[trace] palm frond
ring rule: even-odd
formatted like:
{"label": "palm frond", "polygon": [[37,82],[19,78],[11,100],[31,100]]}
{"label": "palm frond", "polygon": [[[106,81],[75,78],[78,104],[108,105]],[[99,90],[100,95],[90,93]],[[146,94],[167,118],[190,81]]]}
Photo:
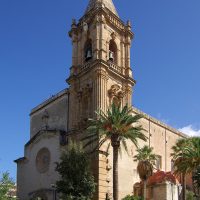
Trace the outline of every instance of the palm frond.
{"label": "palm frond", "polygon": [[129,155],[128,148],[125,138],[121,138],[123,139],[121,141],[124,148],[127,154]]}
{"label": "palm frond", "polygon": [[[138,140],[142,140],[146,141],[147,137],[143,134],[143,130],[142,126],[137,124],[138,122],[143,116],[141,115],[135,114],[137,115],[132,115],[132,108],[128,108],[128,106],[127,105],[122,108],[119,106],[114,105],[116,104],[112,104],[110,108],[108,109],[106,113],[104,113],[100,108],[97,112],[96,110],[97,119],[89,119],[88,122],[88,127],[86,131],[88,135],[84,137],[83,141],[91,140],[85,144],[85,146],[89,145],[97,140],[100,145],[102,140],[105,142],[104,139],[111,140],[114,138],[118,137],[117,141],[118,140],[120,141],[126,152],[128,152],[128,148],[126,142],[127,139],[129,139],[133,142],[135,146],[138,146]],[[96,147],[99,148],[99,145]],[[115,135],[115,137],[111,136]]]}

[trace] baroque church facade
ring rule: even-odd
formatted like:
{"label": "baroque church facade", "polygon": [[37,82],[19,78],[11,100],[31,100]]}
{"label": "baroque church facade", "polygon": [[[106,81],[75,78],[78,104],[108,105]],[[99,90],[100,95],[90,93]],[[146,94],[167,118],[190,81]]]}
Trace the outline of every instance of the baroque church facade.
{"label": "baroque church facade", "polygon": [[[73,54],[72,57],[72,66],[70,69],[70,75],[66,80],[70,87],[65,89],[39,105],[33,109],[30,114],[30,140],[25,144],[23,157],[16,160],[17,166],[17,192],[20,200],[25,200],[37,198],[52,200],[55,192],[53,186],[60,177],[55,171],[55,162],[58,162],[63,149],[67,146],[69,138],[72,134],[75,139],[80,140],[81,136],[86,125],[87,119],[95,117],[94,111],[100,108],[106,111],[112,102],[120,103],[126,105],[132,106],[132,99],[133,89],[135,82],[131,68],[130,59],[130,49],[134,34],[131,30],[131,22],[124,23],[119,17],[112,0],[90,0],[84,15],[79,21],[73,20],[69,34],[72,41]],[[134,107],[132,107],[132,114],[141,113],[144,117],[139,121],[145,130],[144,132],[149,139],[148,142],[140,142],[140,146],[147,144],[154,148],[154,152],[158,155],[157,168],[164,171],[171,171],[171,148],[179,138],[185,137],[182,133],[153,118]],[[112,150],[107,154],[105,144],[94,157],[92,165],[97,185],[96,193],[94,197],[95,200],[105,200],[108,196],[112,198]],[[135,145],[128,141],[129,156],[123,151],[119,161],[119,198],[121,199],[128,194],[132,194],[134,185],[139,179],[136,169],[137,163],[133,161],[133,157],[136,151]]]}

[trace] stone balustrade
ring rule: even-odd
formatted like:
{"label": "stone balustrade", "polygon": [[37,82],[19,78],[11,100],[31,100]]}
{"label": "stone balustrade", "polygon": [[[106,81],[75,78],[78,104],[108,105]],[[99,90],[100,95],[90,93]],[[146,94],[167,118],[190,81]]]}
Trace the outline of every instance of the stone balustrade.
{"label": "stone balustrade", "polygon": [[121,74],[122,74],[122,68],[118,66],[111,62],[109,62],[109,67],[110,69],[115,71]]}
{"label": "stone balustrade", "polygon": [[124,25],[117,19],[111,15],[108,16],[108,17],[110,21],[114,24],[114,26],[118,27],[120,29],[124,29]]}

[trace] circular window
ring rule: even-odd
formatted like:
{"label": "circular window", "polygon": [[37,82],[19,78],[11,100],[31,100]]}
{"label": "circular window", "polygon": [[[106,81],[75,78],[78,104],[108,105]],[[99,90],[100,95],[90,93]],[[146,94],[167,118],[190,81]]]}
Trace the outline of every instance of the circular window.
{"label": "circular window", "polygon": [[38,153],[36,157],[36,164],[37,170],[41,173],[46,173],[44,172],[48,171],[50,163],[50,153],[48,149],[46,148],[42,148]]}

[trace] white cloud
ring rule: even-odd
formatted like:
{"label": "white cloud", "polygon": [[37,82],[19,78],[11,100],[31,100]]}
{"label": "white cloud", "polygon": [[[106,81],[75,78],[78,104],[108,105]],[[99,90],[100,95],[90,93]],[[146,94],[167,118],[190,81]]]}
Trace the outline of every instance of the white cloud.
{"label": "white cloud", "polygon": [[200,138],[200,128],[199,130],[194,128],[192,125],[189,125],[185,127],[179,129],[179,131],[188,135],[189,136],[199,136]]}

